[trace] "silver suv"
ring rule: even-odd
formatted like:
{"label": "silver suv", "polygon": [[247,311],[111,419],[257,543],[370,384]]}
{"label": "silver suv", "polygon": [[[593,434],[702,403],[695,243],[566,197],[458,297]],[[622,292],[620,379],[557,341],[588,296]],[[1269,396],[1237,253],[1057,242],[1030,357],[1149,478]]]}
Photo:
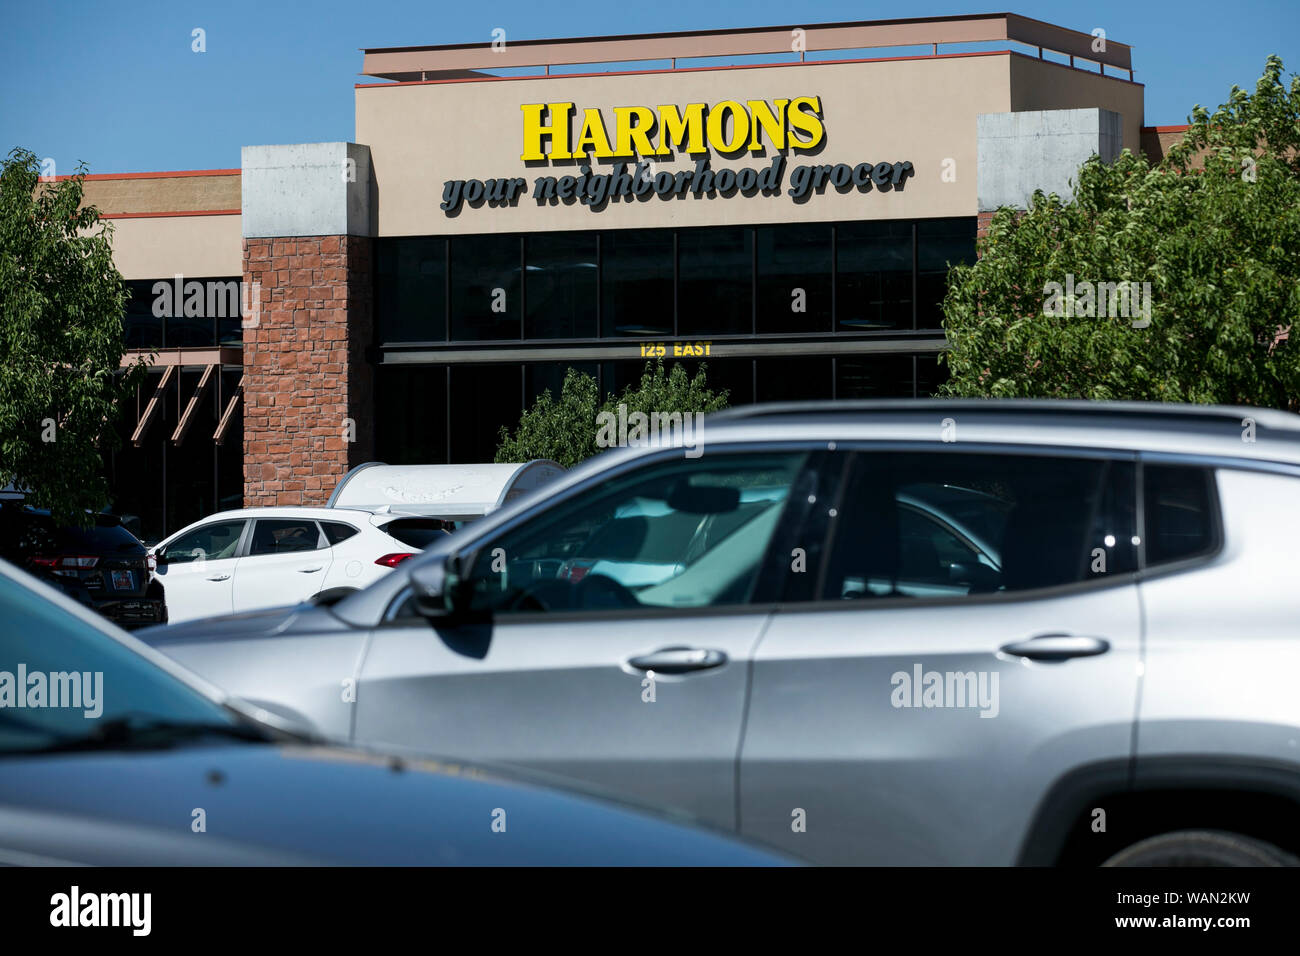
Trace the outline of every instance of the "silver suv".
{"label": "silver suv", "polygon": [[458,754],[557,774],[649,802],[674,806],[817,863],[840,864],[1295,864],[1300,803],[1300,416],[1257,409],[1064,402],[924,400],[746,407],[706,418],[701,456],[668,446],[615,449],[449,539],[367,589],[329,608],[305,606],[144,632],[145,639],[227,690],[340,738]]}

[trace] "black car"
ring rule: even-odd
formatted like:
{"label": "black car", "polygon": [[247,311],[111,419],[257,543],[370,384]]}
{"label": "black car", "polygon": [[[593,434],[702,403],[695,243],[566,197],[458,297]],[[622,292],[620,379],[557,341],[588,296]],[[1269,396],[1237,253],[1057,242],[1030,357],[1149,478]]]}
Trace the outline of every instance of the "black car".
{"label": "black car", "polygon": [[123,526],[117,516],[102,513],[90,515],[91,525],[86,528],[56,524],[48,511],[30,508],[15,500],[0,502],[0,556],[55,586],[69,596],[127,629],[166,622],[167,618],[162,586],[153,576],[144,544]]}

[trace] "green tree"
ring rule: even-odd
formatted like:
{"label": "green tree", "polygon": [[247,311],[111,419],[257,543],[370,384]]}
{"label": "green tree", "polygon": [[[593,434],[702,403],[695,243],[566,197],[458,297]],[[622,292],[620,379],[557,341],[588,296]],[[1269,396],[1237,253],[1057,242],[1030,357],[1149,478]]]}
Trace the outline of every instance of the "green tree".
{"label": "green tree", "polygon": [[[1197,105],[1184,138],[1157,166],[1126,151],[1109,166],[1095,157],[1081,168],[1073,201],[1036,193],[1028,211],[1000,210],[994,217],[975,264],[952,267],[943,311],[950,350],[942,357],[952,375],[942,391],[960,396],[1120,399],[1256,405],[1300,409],[1300,298],[1300,76],[1283,85],[1281,59],[1271,55],[1252,95],[1233,86],[1228,102],[1212,114]],[[1148,311],[1101,317],[1089,317],[1085,283],[1149,283]],[[1072,276],[1075,295],[1057,294]],[[1103,304],[1094,285],[1093,308]]]}
{"label": "green tree", "polygon": [[503,426],[495,458],[496,462],[522,462],[538,458],[549,458],[568,468],[604,450],[597,445],[597,416],[604,410],[616,414],[620,403],[625,405],[627,412],[660,413],[717,411],[727,406],[727,392],[715,393],[707,387],[705,365],[691,378],[679,363],[668,372],[661,363],[647,363],[639,384],[626,387],[622,394],[609,396],[601,403],[596,378],[572,368],[568,370],[558,399],[553,399],[549,390],[543,392],[532,407],[524,413],[513,435]]}
{"label": "green tree", "polygon": [[146,370],[142,362],[122,371],[125,291],[112,259],[111,225],[101,223],[96,208],[82,207],[84,166],[71,179],[41,183],[39,162],[32,152],[15,148],[0,168],[0,486],[12,482],[28,491],[29,504],[50,508],[59,520],[87,524],[86,509],[98,510],[108,502],[101,450],[117,441],[114,423]]}

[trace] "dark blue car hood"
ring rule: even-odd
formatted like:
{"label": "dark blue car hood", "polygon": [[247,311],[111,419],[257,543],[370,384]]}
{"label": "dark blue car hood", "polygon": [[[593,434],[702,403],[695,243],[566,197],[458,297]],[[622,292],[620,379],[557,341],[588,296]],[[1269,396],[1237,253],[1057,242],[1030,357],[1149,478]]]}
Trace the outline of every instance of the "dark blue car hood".
{"label": "dark blue car hood", "polygon": [[[102,864],[201,865],[253,863],[379,865],[771,865],[788,861],[713,832],[511,779],[477,767],[302,744],[221,743],[164,750],[0,758],[0,856]],[[201,815],[206,829],[194,829]]]}

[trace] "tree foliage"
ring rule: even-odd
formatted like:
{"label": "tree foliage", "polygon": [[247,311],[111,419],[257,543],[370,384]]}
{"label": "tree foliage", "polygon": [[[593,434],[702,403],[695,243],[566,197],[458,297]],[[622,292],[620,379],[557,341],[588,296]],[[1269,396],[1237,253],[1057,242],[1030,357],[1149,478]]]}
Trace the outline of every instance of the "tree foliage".
{"label": "tree foliage", "polygon": [[571,367],[567,372],[558,399],[552,398],[549,390],[545,391],[523,415],[513,434],[503,427],[495,460],[499,462],[522,462],[538,458],[549,458],[568,468],[604,450],[597,445],[597,417],[604,411],[617,415],[619,403],[625,405],[627,413],[711,412],[727,407],[727,392],[715,393],[707,387],[705,365],[691,378],[681,364],[674,365],[669,373],[661,363],[647,363],[640,381],[636,386],[629,385],[620,395],[610,395],[601,403],[596,379]]}
{"label": "tree foliage", "polygon": [[39,162],[32,152],[15,148],[0,167],[0,487],[11,482],[27,490],[29,504],[50,508],[61,521],[87,523],[86,509],[98,510],[108,502],[101,450],[118,440],[113,424],[146,370],[142,363],[122,371],[125,291],[112,259],[111,226],[100,223],[97,209],[82,206],[84,167],[71,179],[41,183]]}
{"label": "tree foliage", "polygon": [[[942,358],[952,372],[944,392],[962,396],[1121,399],[1258,405],[1300,410],[1300,110],[1300,76],[1283,85],[1283,61],[1271,55],[1252,95],[1234,86],[1227,102],[1212,114],[1197,105],[1185,136],[1158,165],[1126,151],[1109,166],[1094,157],[1081,168],[1072,201],[1037,192],[1028,211],[1000,210],[992,220],[977,263],[952,267],[944,307],[949,352]],[[1069,276],[1077,283],[1150,283],[1149,326],[1130,316],[1085,317],[1077,291],[1071,317],[1050,306],[1054,283],[1065,286]]]}

